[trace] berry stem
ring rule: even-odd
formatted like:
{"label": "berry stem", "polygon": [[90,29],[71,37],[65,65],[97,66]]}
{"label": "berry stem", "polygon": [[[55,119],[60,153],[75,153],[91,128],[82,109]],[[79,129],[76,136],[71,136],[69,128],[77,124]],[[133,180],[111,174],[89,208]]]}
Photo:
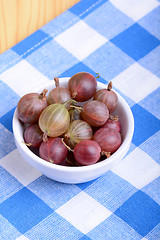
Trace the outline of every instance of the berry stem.
{"label": "berry stem", "polygon": [[110,115],[109,118],[110,119],[114,121],[119,121],[119,117],[116,115],[117,116]]}
{"label": "berry stem", "polygon": [[70,108],[74,108],[81,111],[81,110],[84,108],[80,107],[74,105],[70,105]]}
{"label": "berry stem", "polygon": [[73,150],[64,142],[64,138],[61,138],[62,142],[64,145],[64,147],[65,145],[68,150],[73,152]]}
{"label": "berry stem", "polygon": [[96,78],[97,80],[100,76],[100,74],[99,73],[95,73],[97,74]]}
{"label": "berry stem", "polygon": [[70,133],[66,133],[65,136],[67,139],[70,139],[71,135],[70,137]]}
{"label": "berry stem", "polygon": [[40,99],[42,99],[47,95],[45,94],[49,91],[46,89],[45,88],[39,96]]}
{"label": "berry stem", "polygon": [[108,159],[111,155],[111,152],[107,152],[103,151],[102,150],[101,155],[105,155]]}
{"label": "berry stem", "polygon": [[108,86],[107,90],[110,91],[111,91],[112,87],[112,81],[110,81],[108,85]]}
{"label": "berry stem", "polygon": [[74,101],[76,100],[70,99],[68,100],[62,104],[65,105],[71,102],[76,103],[78,102]]}
{"label": "berry stem", "polygon": [[54,77],[55,85],[57,87],[59,87],[59,78],[58,77]]}
{"label": "berry stem", "polygon": [[43,141],[46,142],[47,142],[48,138],[48,132],[47,131],[43,133]]}

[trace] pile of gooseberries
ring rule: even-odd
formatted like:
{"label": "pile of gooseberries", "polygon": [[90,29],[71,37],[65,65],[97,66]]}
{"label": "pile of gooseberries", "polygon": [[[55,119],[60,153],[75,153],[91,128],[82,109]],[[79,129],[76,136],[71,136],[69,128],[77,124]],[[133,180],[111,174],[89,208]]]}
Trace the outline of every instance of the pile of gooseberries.
{"label": "pile of gooseberries", "polygon": [[97,91],[97,79],[92,74],[85,72],[79,72],[69,79],[67,87],[61,87],[59,83],[59,78],[55,77],[55,85],[49,93],[47,89],[43,89],[42,93],[29,93],[25,95],[19,100],[17,108],[18,117],[24,129],[24,143],[36,154],[42,159],[51,163],[66,166],[82,166],[91,165],[110,157],[120,146],[122,142],[121,131],[121,127],[119,117],[114,115],[114,112],[117,106],[118,100],[117,94],[112,89],[112,82],[109,82],[108,87]]}

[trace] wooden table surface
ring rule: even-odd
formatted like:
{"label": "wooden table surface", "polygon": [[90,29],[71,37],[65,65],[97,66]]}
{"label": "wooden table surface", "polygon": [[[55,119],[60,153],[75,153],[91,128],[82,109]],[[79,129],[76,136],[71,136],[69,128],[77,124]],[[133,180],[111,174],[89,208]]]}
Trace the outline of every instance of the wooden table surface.
{"label": "wooden table surface", "polygon": [[22,40],[54,18],[75,4],[81,0],[0,0],[0,54],[13,46]]}

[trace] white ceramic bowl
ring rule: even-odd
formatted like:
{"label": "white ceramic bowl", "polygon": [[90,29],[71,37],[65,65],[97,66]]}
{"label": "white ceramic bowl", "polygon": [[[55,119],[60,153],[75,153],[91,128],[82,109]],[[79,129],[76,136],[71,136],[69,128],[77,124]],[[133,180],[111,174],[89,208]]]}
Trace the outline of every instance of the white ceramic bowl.
{"label": "white ceramic bowl", "polygon": [[[124,99],[116,92],[118,97],[118,105],[115,112],[119,117],[122,128],[122,132],[123,142],[118,150],[109,158],[95,164],[87,166],[73,167],[62,166],[50,163],[42,159],[33,153],[23,142],[24,141],[23,136],[23,128],[18,118],[17,113],[16,109],[13,118],[13,131],[15,139],[15,142],[19,151],[23,157],[27,162],[46,176],[54,180],[65,183],[70,183],[75,184],[89,181],[97,178],[103,174],[124,157],[129,149],[133,135],[134,129],[134,119],[130,108]],[[42,86],[38,89],[31,91],[34,92],[38,92],[38,93],[42,92],[44,88],[48,89],[48,93],[52,89],[54,85],[54,81],[50,81],[50,82]],[[68,83],[69,78],[60,78],[60,86],[67,86],[67,81]],[[98,82],[98,90],[107,87],[103,83]]]}

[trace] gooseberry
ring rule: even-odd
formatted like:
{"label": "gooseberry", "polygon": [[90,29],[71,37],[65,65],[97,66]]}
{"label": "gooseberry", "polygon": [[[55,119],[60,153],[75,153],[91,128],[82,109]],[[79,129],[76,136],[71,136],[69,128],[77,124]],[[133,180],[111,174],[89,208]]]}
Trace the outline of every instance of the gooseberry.
{"label": "gooseberry", "polygon": [[29,126],[25,129],[24,134],[24,140],[27,146],[32,147],[38,148],[42,142],[43,140],[43,133],[39,127],[39,125],[38,124],[34,124]]}
{"label": "gooseberry", "polygon": [[82,120],[76,120],[72,122],[71,122],[67,130],[64,135],[64,138],[65,142],[69,147],[73,149],[76,145],[79,142],[83,140],[91,139],[93,135],[93,132],[91,126],[86,122]]}
{"label": "gooseberry", "polygon": [[117,105],[118,101],[118,99],[117,95],[112,89],[112,82],[110,81],[108,85],[108,88],[106,89],[102,89],[96,92],[93,98],[95,100],[97,100],[103,102],[107,107],[109,111],[109,113],[112,113],[115,109]]}
{"label": "gooseberry", "polygon": [[46,142],[42,142],[39,149],[39,154],[41,158],[51,163],[58,164],[62,163],[65,159],[67,156],[68,151],[67,147],[63,144],[61,138],[59,137],[55,138],[48,138]]}
{"label": "gooseberry", "polygon": [[105,104],[99,101],[93,100],[91,100],[84,104],[83,108],[81,112],[81,116],[84,121],[85,121],[90,125],[94,127],[102,126],[107,120],[109,116],[109,112],[108,109]]}
{"label": "gooseberry", "polygon": [[118,131],[119,133],[121,130],[121,126],[119,121],[119,117],[117,116],[110,115],[108,119],[104,125],[102,125],[102,127],[109,128],[111,128]]}
{"label": "gooseberry", "polygon": [[122,141],[121,136],[121,134],[117,131],[113,129],[109,128],[100,128],[95,132],[93,136],[93,140],[97,142],[101,148],[102,152],[104,152],[107,156],[107,153],[111,153],[111,154],[115,152],[120,146]]}
{"label": "gooseberry", "polygon": [[101,149],[98,143],[93,140],[82,140],[82,141],[78,143],[75,147],[73,152],[75,160],[81,165],[89,165],[94,164],[100,159],[101,153]]}
{"label": "gooseberry", "polygon": [[59,78],[57,77],[54,78],[56,88],[52,89],[49,93],[47,100],[49,105],[55,103],[64,103],[68,100],[71,99],[70,93],[68,89],[64,87],[60,87],[59,84]]}
{"label": "gooseberry", "polygon": [[46,108],[48,104],[47,105],[47,100],[46,96],[45,96],[48,90],[44,89],[42,93],[41,94],[35,93],[30,93],[25,95],[20,99],[18,103],[17,108],[18,117],[22,122],[32,124],[37,123],[40,115],[42,111]]}
{"label": "gooseberry", "polygon": [[96,79],[92,74],[85,72],[80,72],[74,75],[69,79],[68,86],[69,90],[71,94],[71,97],[75,100],[79,102],[83,102],[88,100],[92,98],[96,92],[97,87],[97,83]]}
{"label": "gooseberry", "polygon": [[67,109],[65,106],[65,104],[56,103],[50,105],[43,110],[39,118],[39,125],[40,129],[44,132],[44,140],[45,142],[46,136],[53,137],[57,137],[63,134],[67,129],[69,125],[70,121],[70,117]]}

